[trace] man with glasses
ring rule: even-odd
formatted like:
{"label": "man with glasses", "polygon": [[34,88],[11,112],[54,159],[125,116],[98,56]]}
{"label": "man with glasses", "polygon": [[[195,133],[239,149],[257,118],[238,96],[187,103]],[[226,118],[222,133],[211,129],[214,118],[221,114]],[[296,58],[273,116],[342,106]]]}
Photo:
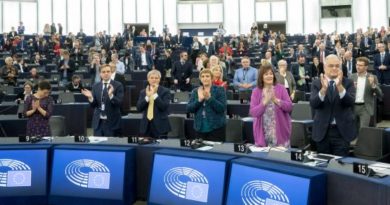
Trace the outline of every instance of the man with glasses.
{"label": "man with glasses", "polygon": [[374,115],[375,107],[375,100],[378,98],[382,98],[383,94],[379,85],[378,86],[378,81],[376,76],[371,74],[367,72],[369,62],[368,58],[364,57],[358,57],[357,60],[356,67],[357,73],[352,74],[350,78],[352,79],[356,88],[356,96],[354,110],[355,116],[357,120],[359,129],[362,127],[368,127],[370,122],[370,118]]}
{"label": "man with glasses", "polygon": [[257,69],[250,66],[250,61],[249,57],[244,56],[241,60],[242,68],[237,69],[235,72],[233,82],[235,88],[239,90],[239,96],[240,100],[250,100],[250,97],[253,89],[256,87],[257,83],[257,77],[258,73]]}
{"label": "man with glasses", "polygon": [[320,78],[313,81],[311,89],[310,105],[314,111],[314,118],[312,139],[316,142],[318,152],[321,153],[331,154],[341,156],[347,156],[349,152],[349,148],[350,142],[356,138],[357,133],[353,110],[355,102],[355,97],[356,89],[351,79],[343,78],[343,73],[341,67],[342,63],[338,56],[333,54],[326,57],[324,67],[324,74],[321,74]]}

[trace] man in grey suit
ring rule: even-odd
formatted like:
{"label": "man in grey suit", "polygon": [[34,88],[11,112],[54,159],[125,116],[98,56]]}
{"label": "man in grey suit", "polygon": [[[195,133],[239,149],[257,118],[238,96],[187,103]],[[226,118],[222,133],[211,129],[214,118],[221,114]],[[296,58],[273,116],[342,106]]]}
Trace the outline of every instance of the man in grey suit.
{"label": "man in grey suit", "polygon": [[370,118],[374,115],[375,107],[375,100],[378,98],[382,98],[383,94],[378,83],[377,77],[367,72],[369,62],[368,58],[364,57],[358,57],[357,60],[356,67],[357,73],[352,74],[350,77],[354,82],[356,89],[356,96],[354,110],[355,116],[357,120],[358,124],[357,124],[359,129],[362,127],[368,127],[370,122]]}

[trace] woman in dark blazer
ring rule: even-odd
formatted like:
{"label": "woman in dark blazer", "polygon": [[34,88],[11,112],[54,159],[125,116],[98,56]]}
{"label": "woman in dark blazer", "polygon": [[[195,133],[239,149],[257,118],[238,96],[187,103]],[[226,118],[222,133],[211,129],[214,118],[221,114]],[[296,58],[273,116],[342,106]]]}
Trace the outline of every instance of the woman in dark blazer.
{"label": "woman in dark blazer", "polygon": [[226,99],[226,94],[224,88],[218,86],[212,85],[213,74],[210,69],[203,69],[199,75],[200,81],[201,79],[202,86],[197,88],[192,91],[191,97],[189,102],[187,105],[187,112],[195,114],[194,124],[194,128],[197,134],[197,137],[203,139],[213,141],[224,141],[225,137],[226,114],[225,113],[227,104]]}
{"label": "woman in dark blazer", "polygon": [[140,134],[144,136],[155,138],[166,137],[171,128],[168,118],[169,110],[169,106],[171,97],[170,90],[164,87],[159,85],[161,78],[161,73],[157,70],[152,70],[147,73],[148,86],[140,93],[137,104],[137,110],[143,113],[143,117],[141,121],[140,128]]}

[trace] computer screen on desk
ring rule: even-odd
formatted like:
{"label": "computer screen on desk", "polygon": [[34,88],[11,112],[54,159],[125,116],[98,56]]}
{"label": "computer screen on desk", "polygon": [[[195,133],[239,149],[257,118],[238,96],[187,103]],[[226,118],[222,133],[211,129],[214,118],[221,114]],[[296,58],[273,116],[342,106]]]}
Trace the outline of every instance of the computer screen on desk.
{"label": "computer screen on desk", "polygon": [[233,160],[232,161],[227,197],[227,205],[237,205],[242,204],[249,205],[266,204],[289,205],[299,204],[302,205],[316,204],[317,205],[326,204],[326,178],[324,173],[292,166],[283,165],[276,163],[244,158]]}
{"label": "computer screen on desk", "polygon": [[24,149],[19,149],[11,150],[13,149],[0,150],[0,204],[5,201],[1,197],[12,197],[35,196],[46,196],[47,186],[47,148],[39,149],[32,149],[26,148]]}
{"label": "computer screen on desk", "polygon": [[219,156],[215,157],[215,154],[210,154],[197,152],[175,151],[167,150],[169,151],[159,151],[155,152],[149,198],[148,200],[149,204],[180,205],[186,204],[187,205],[209,204],[218,205],[223,203],[225,181],[227,161],[231,159],[232,157]]}
{"label": "computer screen on desk", "polygon": [[82,150],[60,149],[55,149],[53,159],[52,179],[51,184],[51,195],[55,196],[74,197],[78,197],[99,199],[121,200],[123,195],[125,168],[125,152]]}

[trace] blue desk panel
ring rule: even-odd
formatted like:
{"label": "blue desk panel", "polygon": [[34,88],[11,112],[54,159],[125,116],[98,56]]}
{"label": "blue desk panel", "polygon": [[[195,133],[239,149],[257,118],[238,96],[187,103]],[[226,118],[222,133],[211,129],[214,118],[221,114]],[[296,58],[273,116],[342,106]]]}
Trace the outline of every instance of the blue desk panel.
{"label": "blue desk panel", "polygon": [[48,170],[48,154],[50,146],[44,146],[38,145],[36,146],[27,145],[23,146],[0,146],[0,204],[46,204],[48,178],[47,180]]}
{"label": "blue desk panel", "polygon": [[[97,146],[77,146],[66,145],[54,147],[53,164],[51,187],[52,202],[56,204],[83,204],[127,204],[135,200],[134,182],[135,170],[135,152],[133,148],[125,147]],[[71,201],[62,200],[61,197],[63,197]],[[89,199],[84,201],[78,198]]]}
{"label": "blue desk panel", "polygon": [[272,162],[262,161],[246,158],[240,158],[232,161],[227,198],[227,205],[236,205],[243,204],[247,205],[266,204],[274,204],[287,205],[292,204],[307,205],[311,204],[316,205],[326,205],[326,176],[323,172],[280,164]]}
{"label": "blue desk panel", "polygon": [[225,180],[227,173],[228,162],[235,157],[225,155],[200,152],[169,150],[161,150],[155,152],[153,165],[149,199],[149,204],[182,205],[184,204],[189,205],[207,204],[216,205],[223,204],[225,185]]}

